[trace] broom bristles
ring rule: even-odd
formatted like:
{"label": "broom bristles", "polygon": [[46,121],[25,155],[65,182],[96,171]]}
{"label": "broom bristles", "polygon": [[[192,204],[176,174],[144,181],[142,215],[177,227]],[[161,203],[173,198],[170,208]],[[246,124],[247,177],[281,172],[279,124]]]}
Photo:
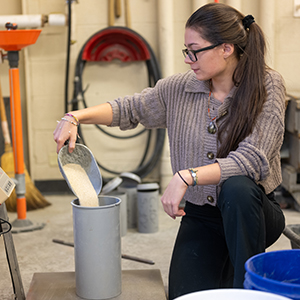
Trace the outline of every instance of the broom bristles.
{"label": "broom bristles", "polygon": [[[28,211],[46,207],[47,206],[51,205],[43,196],[39,190],[35,187],[25,166],[25,187],[26,191],[25,194],[27,209]],[[5,153],[1,157],[1,167],[8,176],[12,178],[14,177],[14,159],[11,144],[5,144]],[[14,189],[9,198],[5,202],[7,211],[12,212],[17,212],[17,197],[16,193]]]}
{"label": "broom bristles", "polygon": [[51,203],[46,200],[41,193],[36,187],[32,181],[26,168],[25,166],[25,177],[26,191],[25,195],[27,206],[27,210],[32,210],[45,207],[51,205]]}

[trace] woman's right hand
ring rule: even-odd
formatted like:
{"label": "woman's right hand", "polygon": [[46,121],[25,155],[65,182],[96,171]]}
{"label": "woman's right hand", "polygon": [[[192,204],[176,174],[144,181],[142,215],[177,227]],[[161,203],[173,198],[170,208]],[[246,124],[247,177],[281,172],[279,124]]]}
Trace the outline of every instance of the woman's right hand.
{"label": "woman's right hand", "polygon": [[80,120],[80,124],[88,124],[111,125],[113,118],[112,106],[108,103],[104,103],[95,106],[83,109],[70,112],[66,114],[58,123],[57,127],[53,133],[55,142],[57,143],[57,154],[64,145],[67,140],[69,140],[69,153],[73,152],[78,135],[77,128]]}
{"label": "woman's right hand", "polygon": [[[170,217],[174,219],[177,217],[181,217],[185,215],[185,213],[183,209],[179,208],[179,205],[187,189],[187,186],[182,180],[177,173],[176,173],[171,180],[161,198],[161,200],[164,210]],[[187,169],[185,171],[188,173]]]}
{"label": "woman's right hand", "polygon": [[76,143],[78,133],[77,132],[78,127],[77,129],[76,123],[73,117],[72,117],[65,115],[58,123],[53,133],[54,139],[57,144],[57,153],[59,153],[60,149],[65,145],[66,141],[69,141],[68,146],[69,144],[69,152],[72,153],[75,147],[75,141]]}

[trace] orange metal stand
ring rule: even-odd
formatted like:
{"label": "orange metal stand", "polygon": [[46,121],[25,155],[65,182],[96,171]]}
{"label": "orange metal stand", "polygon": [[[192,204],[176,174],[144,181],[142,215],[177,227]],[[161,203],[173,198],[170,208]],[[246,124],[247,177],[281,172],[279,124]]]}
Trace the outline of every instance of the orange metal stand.
{"label": "orange metal stand", "polygon": [[[17,26],[16,24],[8,23],[6,25],[7,31],[0,31],[0,48],[4,49],[7,53],[7,57],[9,62],[10,102],[11,116],[11,129],[15,171],[17,202],[17,211],[18,219],[12,222],[13,228],[12,232],[29,231],[37,229],[41,229],[44,225],[35,225],[30,221],[26,219],[26,210],[27,212],[25,194],[26,190],[25,181],[25,167],[24,162],[23,141],[22,118],[20,90],[19,71],[18,67],[19,59],[19,51],[25,47],[35,43],[41,32],[42,31],[37,29],[23,30],[16,30]],[[15,226],[19,228],[18,230],[14,230]]]}
{"label": "orange metal stand", "polygon": [[[19,85],[20,87],[19,78],[19,68],[10,68],[9,71],[10,93],[11,120],[11,125],[12,141],[14,157],[15,175],[18,182],[23,180],[22,176],[25,179],[24,161],[23,142],[22,122],[21,101],[20,92]],[[25,192],[23,197],[23,192],[21,192],[21,195],[17,193],[17,211],[18,219],[26,219],[26,205]]]}

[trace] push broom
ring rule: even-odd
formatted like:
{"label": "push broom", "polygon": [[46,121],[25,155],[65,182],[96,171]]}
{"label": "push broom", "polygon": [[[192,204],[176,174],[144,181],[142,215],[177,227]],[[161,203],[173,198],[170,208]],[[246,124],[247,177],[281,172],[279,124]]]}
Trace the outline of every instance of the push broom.
{"label": "push broom", "polygon": [[[13,152],[9,130],[8,124],[4,102],[0,83],[0,108],[1,124],[4,140],[4,153],[1,157],[0,161],[1,167],[6,173],[9,177],[13,178],[15,174],[14,173],[14,159]],[[25,195],[27,207],[27,210],[33,210],[45,207],[51,205],[43,196],[40,192],[35,186],[30,177],[25,166],[25,182],[26,190]],[[6,201],[6,207],[8,211],[13,212],[17,212],[17,196],[15,190],[14,190],[11,195]]]}

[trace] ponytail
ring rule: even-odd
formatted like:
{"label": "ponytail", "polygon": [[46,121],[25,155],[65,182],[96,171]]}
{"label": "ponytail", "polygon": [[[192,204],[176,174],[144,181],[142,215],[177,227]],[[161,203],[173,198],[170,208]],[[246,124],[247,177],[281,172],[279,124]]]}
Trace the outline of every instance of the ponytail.
{"label": "ponytail", "polygon": [[[266,47],[263,33],[259,26],[255,23],[252,23],[247,31],[248,36],[246,46],[243,50],[236,69],[233,76],[233,80],[237,88],[232,100],[231,107],[228,118],[220,126],[218,133],[218,138],[220,142],[220,146],[217,155],[219,158],[228,156],[229,152],[237,149],[239,143],[247,137],[253,130],[257,117],[262,110],[267,95],[264,82],[265,78],[266,65],[265,62],[265,51]],[[225,140],[221,140],[225,130],[231,134],[226,135]]]}

